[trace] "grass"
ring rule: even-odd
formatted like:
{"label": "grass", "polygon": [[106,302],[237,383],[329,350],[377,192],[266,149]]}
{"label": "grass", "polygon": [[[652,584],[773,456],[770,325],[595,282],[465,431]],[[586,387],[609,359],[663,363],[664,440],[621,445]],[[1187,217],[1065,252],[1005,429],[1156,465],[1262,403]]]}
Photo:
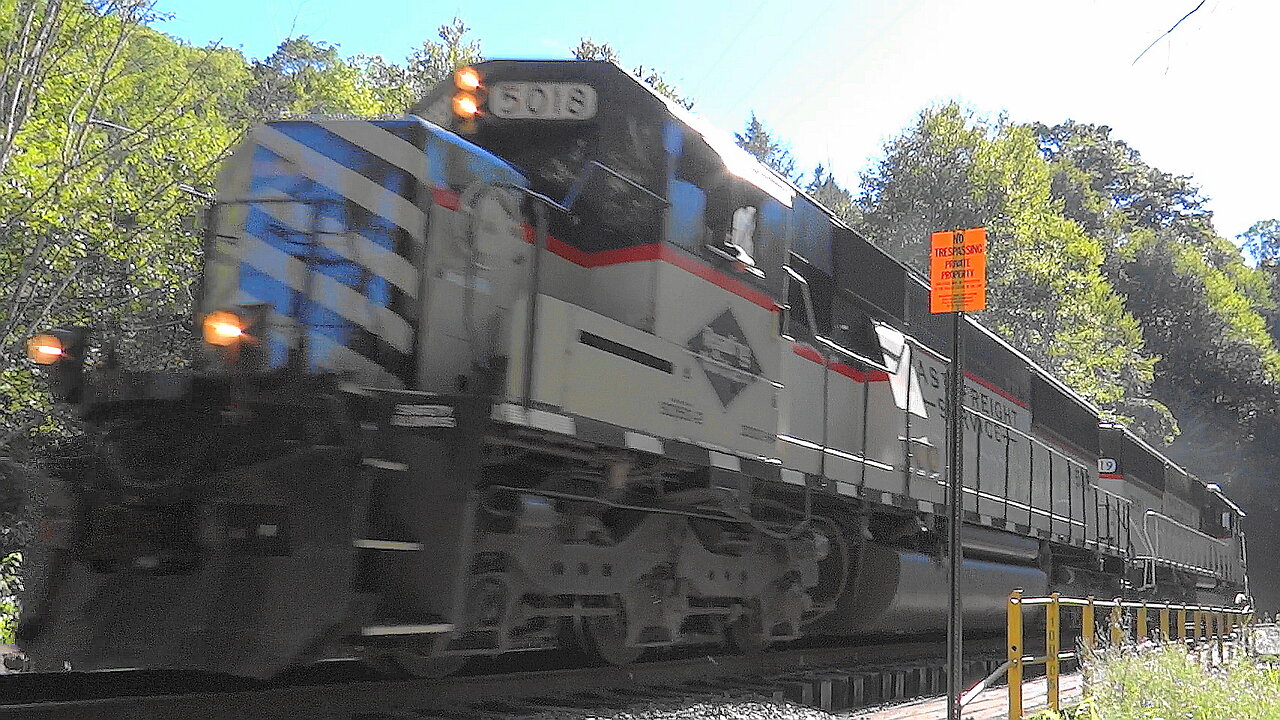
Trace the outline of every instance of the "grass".
{"label": "grass", "polygon": [[[1086,695],[1084,701],[1069,716],[1075,720],[1264,720],[1280,720],[1280,668],[1246,655],[1229,659],[1223,664],[1207,664],[1194,653],[1173,644],[1141,650],[1110,651],[1099,653],[1086,661]],[[1058,719],[1062,716],[1047,712],[1034,716],[1037,720]]]}

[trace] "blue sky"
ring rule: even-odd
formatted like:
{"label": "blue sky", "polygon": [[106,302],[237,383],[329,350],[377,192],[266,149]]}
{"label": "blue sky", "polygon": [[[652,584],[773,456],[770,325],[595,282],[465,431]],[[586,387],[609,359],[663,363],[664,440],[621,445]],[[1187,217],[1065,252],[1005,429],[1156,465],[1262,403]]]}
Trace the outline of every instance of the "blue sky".
{"label": "blue sky", "polygon": [[390,0],[158,0],[158,10],[174,16],[156,28],[197,45],[218,41],[255,58],[266,57],[285,37],[304,34],[337,44],[343,54],[376,54],[398,61],[456,14],[464,20],[488,57],[566,57],[582,36],[614,46],[625,64],[657,68],[697,103],[694,109],[728,132],[741,130],[752,110],[789,146],[803,168],[827,164],[847,187],[881,156],[883,144],[908,125],[923,106],[955,99],[984,115],[1004,113],[1016,121],[1058,122],[1068,118],[1106,125],[1162,170],[1192,176],[1210,201],[1220,233],[1232,238],[1255,221],[1280,216],[1280,144],[1274,137],[1280,112],[1280,53],[1275,50],[1274,32],[1280,25],[1280,4],[1267,0],[1210,0],[1134,66],[1134,58],[1199,0],[746,0],[546,1],[472,3]]}

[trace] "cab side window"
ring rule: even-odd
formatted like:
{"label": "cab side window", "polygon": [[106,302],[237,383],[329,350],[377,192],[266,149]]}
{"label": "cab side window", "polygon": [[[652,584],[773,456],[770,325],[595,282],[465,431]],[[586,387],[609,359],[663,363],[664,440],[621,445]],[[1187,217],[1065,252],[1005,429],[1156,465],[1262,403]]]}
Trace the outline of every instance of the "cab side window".
{"label": "cab side window", "polygon": [[668,241],[722,268],[734,261],[735,277],[775,296],[782,290],[781,269],[787,245],[792,209],[785,206],[748,181],[729,172],[720,156],[695,131],[668,126],[666,143],[671,173],[667,183],[668,208],[666,231]]}
{"label": "cab side window", "polygon": [[[790,268],[806,281],[802,282],[792,277],[788,277],[788,307],[786,329],[787,333],[796,339],[812,340],[814,334],[829,338],[832,330],[832,297],[834,284],[830,276],[813,267],[793,254],[790,259]],[[812,311],[812,323],[809,315]]]}
{"label": "cab side window", "polygon": [[874,359],[879,357],[880,349],[871,316],[850,294],[844,293],[834,299],[832,307],[833,314],[832,321],[831,338],[833,342],[866,358]]}

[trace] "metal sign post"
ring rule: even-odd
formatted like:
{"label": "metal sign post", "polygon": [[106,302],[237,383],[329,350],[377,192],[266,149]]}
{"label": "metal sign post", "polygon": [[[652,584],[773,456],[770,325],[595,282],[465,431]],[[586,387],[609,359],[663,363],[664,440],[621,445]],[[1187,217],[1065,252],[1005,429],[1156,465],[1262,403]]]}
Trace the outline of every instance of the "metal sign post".
{"label": "metal sign post", "polygon": [[936,314],[949,313],[953,315],[951,362],[948,373],[946,414],[948,459],[948,540],[947,544],[949,593],[947,659],[947,720],[960,720],[963,681],[961,571],[963,554],[960,537],[963,490],[963,423],[964,419],[963,324],[965,311],[985,310],[986,290],[985,265],[987,245],[985,227],[960,231],[935,232],[931,236],[930,265],[931,293],[931,312]]}
{"label": "metal sign post", "polygon": [[947,720],[960,720],[960,697],[963,690],[962,616],[960,574],[963,554],[960,539],[963,467],[963,356],[961,328],[964,312],[953,312],[953,351],[948,380],[948,394],[946,423],[948,431],[948,466],[949,470],[947,499],[948,509],[948,582],[949,586],[947,659],[948,675],[947,691],[948,699]]}

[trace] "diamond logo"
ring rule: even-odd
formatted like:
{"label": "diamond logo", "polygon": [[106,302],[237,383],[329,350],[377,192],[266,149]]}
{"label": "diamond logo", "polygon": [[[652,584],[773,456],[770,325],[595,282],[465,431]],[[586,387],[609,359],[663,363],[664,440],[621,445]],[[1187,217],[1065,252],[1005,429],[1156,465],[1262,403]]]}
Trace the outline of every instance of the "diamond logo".
{"label": "diamond logo", "polygon": [[761,368],[737,320],[730,310],[725,310],[722,314],[705,326],[685,344],[698,358],[699,363],[723,406],[727,408],[743,389],[757,380]]}

